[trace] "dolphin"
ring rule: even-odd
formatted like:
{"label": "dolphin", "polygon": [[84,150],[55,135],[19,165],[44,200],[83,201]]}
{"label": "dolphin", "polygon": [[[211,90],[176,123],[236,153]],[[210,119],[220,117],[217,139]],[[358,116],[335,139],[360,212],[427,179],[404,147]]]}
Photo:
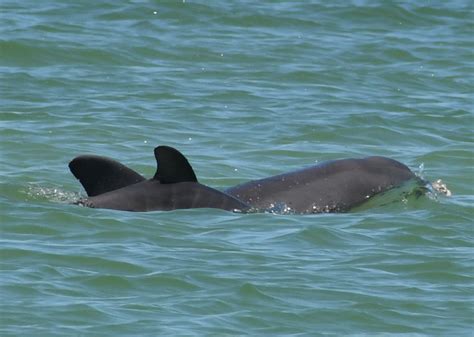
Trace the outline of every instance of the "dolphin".
{"label": "dolphin", "polygon": [[321,213],[346,212],[359,205],[376,195],[402,185],[409,180],[418,179],[414,173],[405,165],[393,159],[377,156],[358,159],[351,158],[324,162],[314,166],[258,180],[251,181],[226,189],[225,192],[248,204],[253,208],[288,213]]}
{"label": "dolphin", "polygon": [[157,163],[157,169],[153,178],[146,179],[135,171],[116,161],[109,158],[90,155],[85,155],[74,158],[68,165],[73,174],[81,183],[88,194],[87,198],[81,199],[76,203],[88,207],[132,211],[147,211],[198,208],[217,208],[232,211],[245,211],[249,209],[248,205],[234,197],[222,192],[199,183],[191,166],[185,157],[174,148],[166,146],[159,146],[153,150]]}
{"label": "dolphin", "polygon": [[374,196],[400,186],[411,180],[422,182],[407,166],[393,159],[377,156],[362,158],[352,158],[328,161],[306,168],[266,178],[251,181],[219,191],[198,183],[196,176],[187,159],[177,150],[168,146],[158,146],[154,151],[158,167],[154,177],[148,180],[133,170],[110,158],[90,155],[80,156],[72,160],[69,165],[71,172],[83,184],[89,198],[79,200],[79,204],[90,207],[135,211],[170,210],[181,208],[219,208],[227,210],[244,212],[253,211],[266,211],[286,213],[317,213],[346,212],[362,204]]}
{"label": "dolphin", "polygon": [[69,164],[70,171],[81,183],[89,197],[95,196],[137,183],[147,180],[142,175],[120,163],[110,158],[93,155],[82,155],[73,159]]}

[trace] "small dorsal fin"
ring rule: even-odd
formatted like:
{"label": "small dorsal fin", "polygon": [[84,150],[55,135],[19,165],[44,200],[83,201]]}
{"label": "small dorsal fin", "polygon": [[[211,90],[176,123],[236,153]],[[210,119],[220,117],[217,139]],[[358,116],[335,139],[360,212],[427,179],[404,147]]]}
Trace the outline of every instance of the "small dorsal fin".
{"label": "small dorsal fin", "polygon": [[154,149],[155,156],[157,163],[157,170],[153,178],[164,184],[168,184],[182,182],[197,182],[196,176],[191,166],[186,158],[177,150],[168,146],[159,146]]}
{"label": "small dorsal fin", "polygon": [[69,163],[69,167],[74,176],[80,181],[89,196],[95,196],[133,184],[145,180],[145,178],[133,170],[118,162],[110,158],[92,155],[83,155],[75,158]]}

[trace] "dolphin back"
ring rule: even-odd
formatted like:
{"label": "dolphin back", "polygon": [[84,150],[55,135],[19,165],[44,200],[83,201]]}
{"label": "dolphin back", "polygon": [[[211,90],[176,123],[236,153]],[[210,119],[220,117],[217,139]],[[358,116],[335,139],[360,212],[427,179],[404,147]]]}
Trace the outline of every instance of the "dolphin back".
{"label": "dolphin back", "polygon": [[269,210],[273,209],[278,205],[282,205],[293,212],[302,213],[344,212],[363,203],[375,195],[401,185],[405,182],[417,176],[405,165],[393,159],[378,156],[359,159],[352,158],[325,162],[320,164],[300,170],[249,182],[229,188],[225,191],[246,203],[257,209]]}
{"label": "dolphin back", "polygon": [[204,208],[216,208],[231,211],[247,211],[250,207],[245,203],[232,196],[220,191],[195,182],[185,182],[170,184],[163,184],[153,178],[139,183],[82,200],[78,203],[88,207],[112,209],[116,210],[146,212],[147,211],[165,211],[177,209]]}

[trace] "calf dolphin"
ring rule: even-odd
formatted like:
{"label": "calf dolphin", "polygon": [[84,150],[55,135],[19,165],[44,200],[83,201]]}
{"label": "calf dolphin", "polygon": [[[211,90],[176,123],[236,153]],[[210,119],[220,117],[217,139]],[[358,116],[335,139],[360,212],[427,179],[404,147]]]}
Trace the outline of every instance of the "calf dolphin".
{"label": "calf dolphin", "polygon": [[88,198],[80,200],[76,203],[89,207],[133,211],[143,211],[166,210],[193,208],[218,208],[231,211],[246,211],[249,206],[232,196],[199,183],[191,166],[185,157],[175,149],[167,146],[158,146],[154,151],[157,164],[157,169],[153,178],[147,180],[135,171],[109,158],[94,156],[79,156],[72,160],[69,165],[71,171],[75,177],[79,179],[88,194]]}
{"label": "calf dolphin", "polygon": [[399,162],[389,158],[375,156],[359,159],[346,159],[330,161],[304,169],[248,182],[226,189],[225,192],[241,200],[256,209],[275,210],[280,212],[309,213],[338,212],[345,212],[356,206],[358,206],[375,195],[401,185],[406,181],[416,178],[415,174],[406,166]]}
{"label": "calf dolphin", "polygon": [[69,163],[69,167],[74,176],[81,182],[89,197],[95,196],[146,180],[145,178],[138,173],[122,164],[112,159],[106,157],[91,155],[83,155],[75,158]]}

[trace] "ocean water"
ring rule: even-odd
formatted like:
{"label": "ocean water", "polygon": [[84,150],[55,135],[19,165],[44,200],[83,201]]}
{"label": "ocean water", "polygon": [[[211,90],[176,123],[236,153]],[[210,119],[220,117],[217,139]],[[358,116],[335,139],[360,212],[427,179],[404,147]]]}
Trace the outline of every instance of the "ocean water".
{"label": "ocean water", "polygon": [[[158,1],[2,1],[0,5],[0,102],[1,124],[0,179],[1,224],[0,241],[0,336],[473,336],[474,320],[473,206],[474,196],[473,108],[474,20],[472,1]],[[399,160],[430,182],[441,178],[453,194],[449,197],[434,193],[419,198],[394,196],[389,202],[375,202],[349,213],[313,215],[239,214],[210,209],[133,213],[79,207],[69,204],[85,193],[66,167],[69,161],[78,154],[90,153],[112,157],[150,177],[155,172],[154,146],[174,145],[187,156],[202,183],[219,188],[296,169],[330,159],[383,155]]]}

